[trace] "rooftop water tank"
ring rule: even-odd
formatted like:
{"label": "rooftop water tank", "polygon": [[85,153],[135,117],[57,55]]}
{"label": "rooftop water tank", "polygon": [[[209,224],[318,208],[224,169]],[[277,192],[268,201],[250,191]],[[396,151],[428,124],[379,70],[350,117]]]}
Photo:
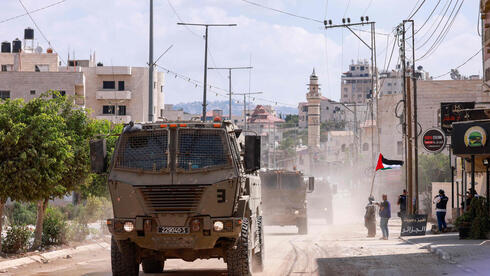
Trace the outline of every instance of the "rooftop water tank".
{"label": "rooftop water tank", "polygon": [[17,53],[21,52],[22,47],[22,43],[18,38],[16,39],[12,42],[12,51],[13,53]]}
{"label": "rooftop water tank", "polygon": [[1,47],[1,52],[4,53],[10,53],[11,51],[11,43],[7,41],[3,41],[5,42],[2,42]]}
{"label": "rooftop water tank", "polygon": [[26,28],[24,31],[24,39],[29,40],[33,40],[34,38],[34,30],[30,28]]}

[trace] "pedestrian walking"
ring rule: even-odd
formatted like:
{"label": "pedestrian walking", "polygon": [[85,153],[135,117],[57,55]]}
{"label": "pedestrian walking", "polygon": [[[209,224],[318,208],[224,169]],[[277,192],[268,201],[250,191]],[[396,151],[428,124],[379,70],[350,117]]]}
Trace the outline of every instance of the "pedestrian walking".
{"label": "pedestrian walking", "polygon": [[433,203],[436,204],[436,215],[438,223],[438,226],[439,232],[445,232],[447,228],[446,221],[445,223],[446,210],[448,199],[448,198],[445,194],[444,190],[440,189],[442,190],[439,190],[439,194],[434,197]]}
{"label": "pedestrian walking", "polygon": [[397,203],[400,207],[400,211],[398,215],[399,217],[403,217],[406,213],[407,203],[407,193],[406,189],[404,189],[402,194],[399,197]]}
{"label": "pedestrian walking", "polygon": [[389,236],[388,223],[388,222],[391,217],[391,208],[390,203],[387,199],[387,195],[383,193],[382,197],[383,201],[381,203],[377,203],[380,208],[379,212],[380,220],[380,226],[383,236],[381,239],[387,240]]}
{"label": "pedestrian walking", "polygon": [[368,199],[369,203],[368,204],[365,208],[366,210],[364,218],[365,222],[365,226],[368,230],[368,234],[367,237],[375,237],[376,235],[376,207],[374,203],[374,198],[375,197],[371,196]]}

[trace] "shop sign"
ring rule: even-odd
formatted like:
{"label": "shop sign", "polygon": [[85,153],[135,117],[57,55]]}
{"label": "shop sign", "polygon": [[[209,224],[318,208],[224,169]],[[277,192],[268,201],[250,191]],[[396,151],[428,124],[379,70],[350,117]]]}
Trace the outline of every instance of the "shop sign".
{"label": "shop sign", "polygon": [[487,136],[490,130],[490,120],[485,121],[477,121],[461,122],[457,122],[453,124],[452,138],[451,140],[453,153],[457,155],[467,155],[490,154],[490,143],[487,143]]}
{"label": "shop sign", "polygon": [[442,151],[444,149],[446,142],[446,137],[444,133],[440,130],[435,128],[433,128],[424,132],[423,136],[423,140],[422,142],[425,149],[430,152],[435,153]]}
{"label": "shop sign", "polygon": [[469,120],[469,118],[464,118],[464,114],[460,110],[469,109],[474,109],[475,105],[475,102],[453,102],[451,103],[441,103],[441,128],[446,135],[451,135],[452,129],[452,123],[455,122]]}

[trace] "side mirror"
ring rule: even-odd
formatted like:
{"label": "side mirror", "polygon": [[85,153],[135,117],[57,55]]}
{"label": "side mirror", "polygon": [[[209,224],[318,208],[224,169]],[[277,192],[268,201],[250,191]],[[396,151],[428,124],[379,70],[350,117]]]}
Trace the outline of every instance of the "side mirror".
{"label": "side mirror", "polygon": [[244,160],[245,170],[248,174],[249,173],[256,171],[260,169],[261,142],[261,137],[259,136],[245,136],[245,149]]}
{"label": "side mirror", "polygon": [[106,140],[104,139],[98,139],[94,140],[90,140],[90,151],[91,171],[94,173],[101,173],[105,172],[107,163],[106,160],[107,153],[106,144]]}
{"label": "side mirror", "polygon": [[308,180],[308,192],[310,193],[314,191],[314,177],[309,177]]}

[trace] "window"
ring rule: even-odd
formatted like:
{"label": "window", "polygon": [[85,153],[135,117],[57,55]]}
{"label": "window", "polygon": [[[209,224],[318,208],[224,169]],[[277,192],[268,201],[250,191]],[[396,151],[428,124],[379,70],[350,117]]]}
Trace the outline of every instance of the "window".
{"label": "window", "polygon": [[397,153],[398,155],[402,155],[403,153],[403,143],[400,141],[398,141],[397,144]]}
{"label": "window", "polygon": [[13,65],[11,64],[3,64],[5,65],[1,65],[1,71],[5,71],[3,72],[9,71],[13,71]]}
{"label": "window", "polygon": [[392,83],[387,83],[388,86],[392,86]]}
{"label": "window", "polygon": [[103,108],[103,114],[115,114],[115,106],[113,105],[104,105]]}
{"label": "window", "polygon": [[[66,91],[62,90],[60,90],[58,91],[61,96],[65,96],[66,95]],[[53,94],[52,97],[54,99],[58,97],[57,94]],[[32,94],[32,91],[31,92]]]}
{"label": "window", "polygon": [[368,151],[369,149],[369,147],[368,143],[364,143],[363,146],[363,151]]}
{"label": "window", "polygon": [[360,66],[360,70],[363,71],[364,71],[365,67],[364,66]]}
{"label": "window", "polygon": [[30,90],[30,95],[35,95],[36,93],[36,91],[34,90]]}
{"label": "window", "polygon": [[344,94],[344,98],[347,98],[348,96],[348,94]]}
{"label": "window", "polygon": [[158,171],[167,167],[168,134],[167,130],[159,130],[150,132],[142,131],[131,133],[123,134],[121,138],[120,145],[116,154],[115,163],[115,167],[117,168],[140,169],[148,171]]}
{"label": "window", "polygon": [[207,129],[178,129],[177,163],[177,167],[181,169],[189,170],[219,167],[231,165],[231,161],[227,144],[224,138],[224,131],[220,129],[215,130]]}
{"label": "window", "polygon": [[115,81],[103,81],[103,89],[115,89]]}
{"label": "window", "polygon": [[163,94],[163,87],[165,86],[161,85],[161,91]]}
{"label": "window", "polygon": [[124,116],[125,114],[126,116],[126,106],[122,105],[120,106],[118,106],[118,115]]}
{"label": "window", "polygon": [[120,91],[124,91],[125,89],[125,82],[123,81],[119,81],[118,84],[118,90]]}
{"label": "window", "polygon": [[39,65],[35,65],[35,72],[48,72],[49,70],[49,65],[47,64],[37,64]]}
{"label": "window", "polygon": [[347,92],[348,90],[348,88],[346,86],[344,89],[344,92]]}
{"label": "window", "polygon": [[355,69],[355,67],[353,66],[351,66],[351,71],[354,71]]}
{"label": "window", "polygon": [[10,91],[0,90],[0,99],[2,100],[9,99],[10,97]]}

